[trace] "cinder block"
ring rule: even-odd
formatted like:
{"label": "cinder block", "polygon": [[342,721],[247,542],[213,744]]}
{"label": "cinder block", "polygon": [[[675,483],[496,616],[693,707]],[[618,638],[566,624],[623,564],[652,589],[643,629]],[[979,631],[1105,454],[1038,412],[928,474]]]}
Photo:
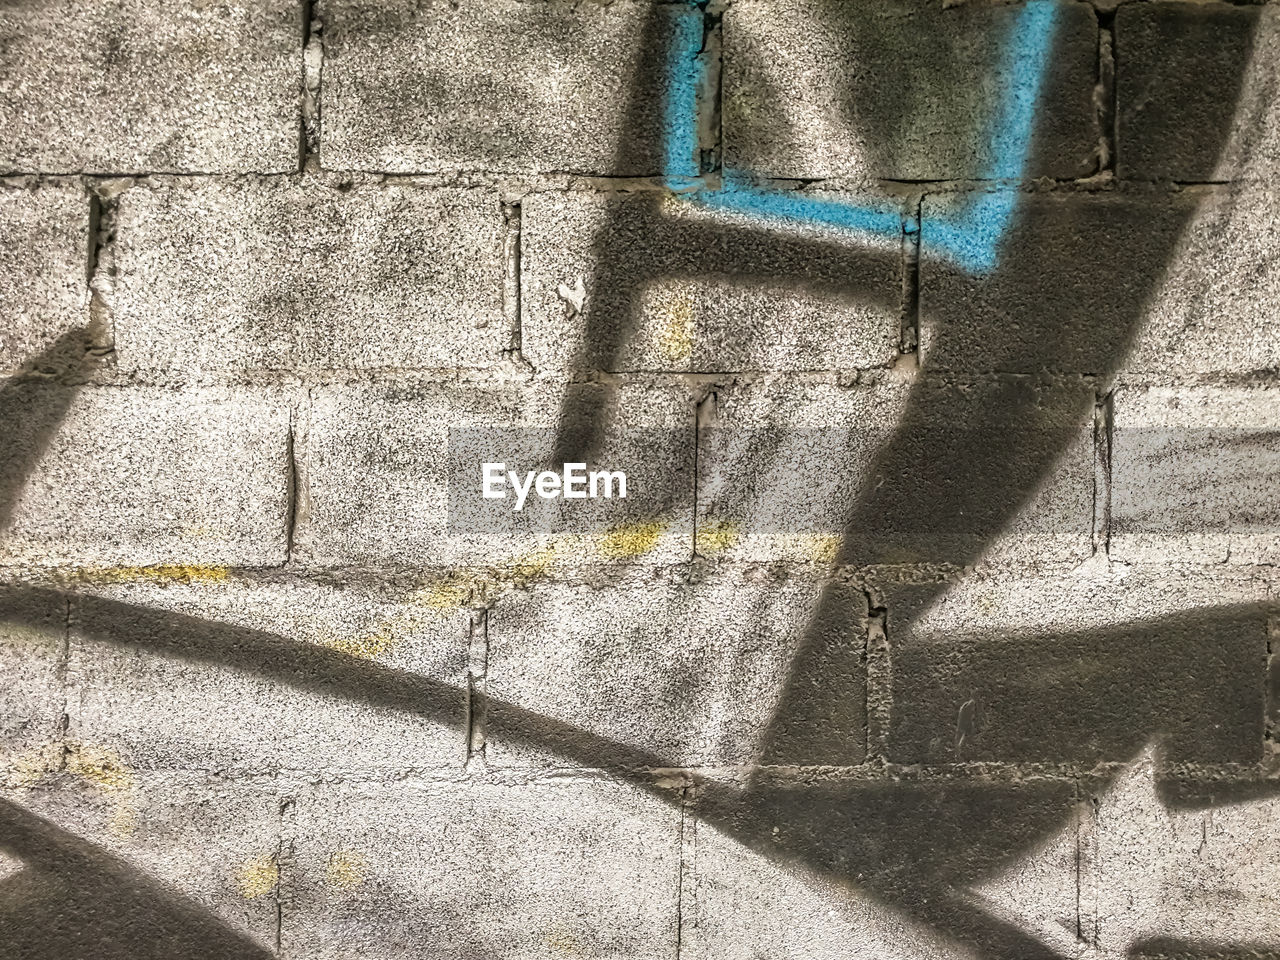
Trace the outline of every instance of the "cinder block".
{"label": "cinder block", "polygon": [[[899,0],[871,5],[822,3],[818,0],[750,0],[733,4],[724,17],[724,133],[725,166],[762,175],[799,178],[840,177],[911,180],[968,179],[1050,176],[1067,179],[1091,172],[1099,136],[1093,125],[1091,100],[1095,79],[1097,29],[1093,13],[1077,4],[1057,3],[1049,10],[1033,3],[1030,17],[1023,5],[965,5],[948,9],[918,0]],[[1037,89],[1030,150],[1024,167],[1015,124],[1000,108],[1019,85]],[[1051,18],[1049,54],[1042,54],[1024,35],[1029,19]]]}
{"label": "cinder block", "polygon": [[987,908],[1060,953],[1074,953],[1081,942],[1074,918],[1079,917],[1090,948],[1113,956],[1130,952],[1182,959],[1210,951],[1231,954],[1247,944],[1261,956],[1274,956],[1274,935],[1280,913],[1264,879],[1280,851],[1272,825],[1280,810],[1274,784],[1261,780],[1173,780],[1162,769],[1160,750],[1150,747],[1117,773],[1092,775],[1079,784],[1089,801],[1035,849],[1027,850],[979,889]]}
{"label": "cinder block", "polygon": [[1175,250],[1123,368],[1127,376],[1162,378],[1172,375],[1222,374],[1237,375],[1280,368],[1280,324],[1273,306],[1280,301],[1280,198],[1270,188],[1209,189],[1189,192],[1198,206]]}
{"label": "cinder block", "polygon": [[217,569],[162,569],[88,578],[94,595],[77,599],[69,681],[72,735],[86,742],[113,744],[134,767],[260,773],[283,769],[312,774],[386,773],[420,769],[460,769],[466,757],[464,693],[469,612],[433,606],[412,591],[296,580],[261,583],[234,579]]}
{"label": "cinder block", "polygon": [[0,373],[12,371],[54,343],[64,333],[89,323],[87,273],[89,214],[89,199],[80,184],[55,181],[20,187],[0,187],[0,314],[3,318],[3,329],[0,333]]}
{"label": "cinder block", "polygon": [[[609,195],[571,192],[529,195],[522,209],[522,269],[523,353],[538,370],[682,371],[813,370],[864,368],[885,365],[897,358],[900,336],[903,260],[901,238],[871,239],[836,227],[720,211],[679,196],[651,194]],[[795,194],[799,197],[856,203],[865,197]],[[905,211],[882,198],[870,200],[892,217]]]}
{"label": "cinder block", "polygon": [[38,428],[20,431],[13,457],[0,467],[4,488],[16,492],[9,523],[0,544],[2,562],[37,565],[268,564],[283,562],[288,511],[288,405],[278,392],[199,390],[181,393],[149,388],[85,388],[78,392],[51,385],[33,385],[16,390],[11,405],[18,427],[34,422]]}
{"label": "cinder block", "polygon": [[283,913],[282,956],[318,960],[353,956],[454,958],[475,951],[496,957],[529,958],[559,953],[585,957],[652,958],[673,956],[677,943],[680,854],[680,812],[672,805],[625,784],[573,779],[544,784],[428,783],[411,780],[387,784],[318,786],[299,795],[296,810],[295,879],[288,887],[289,904]]}
{"label": "cinder block", "polygon": [[1115,393],[1112,464],[1111,557],[1127,561],[1165,561],[1273,563],[1280,559],[1280,508],[1276,496],[1276,477],[1280,464],[1280,442],[1275,429],[1280,419],[1280,390],[1257,387],[1120,388]]}
{"label": "cinder block", "polygon": [[[487,692],[497,706],[490,710],[486,752],[496,765],[610,768],[629,763],[592,739],[602,737],[647,756],[649,766],[723,766],[756,763],[767,753],[771,763],[856,763],[863,758],[865,668],[863,663],[865,599],[859,590],[801,578],[782,580],[722,577],[686,584],[642,584],[594,589],[548,584],[500,598],[489,614]],[[824,682],[841,690],[839,711],[814,722],[808,740],[775,714],[778,705],[796,695],[787,688],[794,662],[805,646],[831,650]],[[505,712],[507,705],[535,714],[527,722]],[[779,756],[777,744],[790,738],[786,756]]]}
{"label": "cinder block", "polygon": [[128,368],[188,375],[231,374],[267,370],[480,366],[499,360],[512,335],[503,322],[502,214],[496,194],[480,190],[427,189],[390,184],[365,184],[346,189],[315,180],[247,180],[220,182],[165,181],[133,188],[121,196],[117,232],[115,291],[111,299],[121,362]]}
{"label": "cinder block", "polygon": [[1222,2],[1192,3],[1159,1],[1121,6],[1115,18],[1118,113],[1117,171],[1120,177],[1188,181],[1245,179],[1269,181],[1280,167],[1280,108],[1275,97],[1274,78],[1280,63],[1280,11],[1270,6],[1244,6]]}
{"label": "cinder block", "polygon": [[296,4],[282,0],[204,4],[118,0],[85,4],[62,0],[7,5],[0,15],[0,167],[17,172],[278,172],[298,168],[301,25]]}
{"label": "cinder block", "polygon": [[1093,433],[1091,393],[1086,384],[951,383],[920,377],[914,383],[888,378],[847,387],[766,381],[717,390],[714,424],[699,431],[698,551],[702,556],[735,560],[833,563],[970,562],[981,555],[991,562],[1031,564],[1077,561],[1090,553],[1093,506]]}
{"label": "cinder block", "polygon": [[1252,577],[1157,568],[1117,568],[1110,574],[1087,563],[1069,574],[971,576],[952,588],[901,586],[884,591],[892,677],[888,756],[898,762],[994,761],[1055,763],[1129,760],[1149,742],[1162,741],[1174,761],[1255,763],[1261,757],[1265,688],[1261,672],[1267,644],[1266,586]]}
{"label": "cinder block", "polygon": [[911,394],[908,382],[888,377],[847,387],[830,384],[799,384],[779,378],[717,388],[710,409],[703,407],[699,433],[698,553],[710,559],[755,562],[777,560],[824,565],[835,563],[846,540],[857,497],[879,450],[893,439],[894,428]]}
{"label": "cinder block", "polygon": [[661,172],[665,55],[679,21],[693,18],[700,35],[702,13],[684,5],[659,6],[640,0],[623,0],[608,6],[508,1],[421,5],[403,0],[357,3],[346,0],[325,6],[321,163],[327,168],[407,172],[465,170],[645,175]]}
{"label": "cinder block", "polygon": [[6,780],[5,774],[12,774],[14,758],[41,747],[56,737],[60,729],[64,700],[61,671],[67,632],[66,605],[49,596],[24,597],[0,594],[0,751],[8,755],[8,771],[1,767],[0,784]]}
{"label": "cinder block", "polygon": [[1165,282],[1165,273],[1196,210],[1199,195],[1145,192],[1069,193],[1022,193],[1001,195],[1012,213],[1006,230],[996,247],[993,269],[983,273],[956,264],[950,240],[956,220],[992,201],[990,195],[963,191],[926,197],[922,209],[920,284],[921,359],[930,370],[1035,374],[1045,371],[1100,376],[1120,367],[1147,316],[1149,304]]}
{"label": "cinder block", "polygon": [[[915,779],[911,776],[872,780],[824,779],[789,783],[762,771],[748,792],[700,790],[689,817],[693,839],[686,853],[682,946],[693,957],[820,957],[872,956],[899,959],[955,960],[990,950],[1006,956],[1037,956],[1031,937],[975,907],[972,888],[1056,829],[1074,813],[1073,783],[1068,779],[1028,778],[1016,782]],[[936,919],[945,915],[945,934],[939,931]]]}
{"label": "cinder block", "polygon": [[[522,570],[534,577],[561,563],[636,562],[660,564],[688,559],[692,547],[694,405],[684,385],[640,380],[623,385],[508,383],[409,383],[393,386],[353,386],[316,389],[306,443],[306,479],[298,532],[299,550],[315,564],[471,565]],[[532,491],[519,512],[510,483],[504,486],[505,499],[483,499],[482,464],[502,463],[523,477],[528,471],[561,471],[563,462],[584,462],[590,470],[621,471],[627,475],[627,497],[580,499],[540,498]],[[598,442],[582,444],[595,431]]]}
{"label": "cinder block", "polygon": [[281,812],[273,782],[239,782],[182,773],[149,774],[129,768],[109,746],[71,742],[66,749],[66,772],[33,777],[28,788],[0,792],[0,817],[5,825],[7,846],[22,858],[23,910],[7,914],[0,924],[7,952],[16,957],[75,956],[89,943],[97,956],[136,956],[139,943],[173,956],[266,957],[273,955],[276,934]]}
{"label": "cinder block", "polygon": [[746,960],[762,956],[832,960],[849,956],[851,951],[893,960],[941,959],[952,956],[938,941],[938,934],[861,890],[848,888],[839,878],[779,863],[707,825],[698,823],[688,896],[683,902],[681,954],[693,958],[732,958]]}

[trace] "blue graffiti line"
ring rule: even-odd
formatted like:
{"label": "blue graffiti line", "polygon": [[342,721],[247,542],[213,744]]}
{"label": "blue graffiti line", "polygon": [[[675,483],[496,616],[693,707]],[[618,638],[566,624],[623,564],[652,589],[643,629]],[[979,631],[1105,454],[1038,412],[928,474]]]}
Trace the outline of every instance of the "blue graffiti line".
{"label": "blue graffiti line", "polygon": [[[693,2],[675,18],[675,35],[667,66],[667,92],[663,128],[664,178],[669,188],[687,201],[709,209],[742,213],[769,221],[827,226],[873,237],[898,237],[903,229],[900,213],[890,202],[859,204],[813,198],[801,193],[753,186],[748,178],[726,169],[719,188],[709,189],[701,178],[697,122],[699,92],[705,81],[701,13]],[[1004,53],[1004,71],[1011,79],[1003,99],[989,120],[988,139],[993,159],[982,180],[1016,180],[1022,176],[1031,145],[1034,120],[1056,27],[1057,5],[1053,0],[1031,0],[1019,14]],[[970,198],[962,209],[925,218],[921,225],[929,233],[930,249],[975,274],[987,273],[996,267],[998,247],[1012,221],[1017,204],[1017,192],[1007,186],[995,186],[989,192]]]}

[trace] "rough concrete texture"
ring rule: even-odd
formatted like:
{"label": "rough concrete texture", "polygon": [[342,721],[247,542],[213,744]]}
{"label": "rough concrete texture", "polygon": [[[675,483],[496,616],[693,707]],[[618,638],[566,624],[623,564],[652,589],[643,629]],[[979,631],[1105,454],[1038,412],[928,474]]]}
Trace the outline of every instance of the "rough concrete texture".
{"label": "rough concrete texture", "polygon": [[65,181],[0,186],[0,314],[5,320],[0,332],[0,372],[14,372],[30,357],[48,348],[62,333],[86,325],[89,295],[87,269],[90,200],[79,183]]}
{"label": "rough concrete texture", "polygon": [[497,195],[492,191],[431,189],[391,184],[332,184],[319,180],[248,179],[224,182],[183,179],[141,183],[120,196],[113,253],[116,276],[110,302],[121,362],[127,369],[206,377],[278,370],[401,368],[479,366],[499,360],[512,335],[503,322],[502,212]]}
{"label": "rough concrete texture", "polygon": [[[694,406],[688,390],[681,385],[654,381],[621,385],[583,384],[553,387],[541,382],[462,386],[427,382],[394,386],[331,387],[315,390],[307,424],[303,499],[299,514],[298,551],[312,563],[423,567],[457,565],[487,568],[496,578],[535,579],[557,567],[579,563],[670,563],[688,559],[692,548]],[[530,499],[518,514],[513,499],[482,501],[480,462],[503,462],[521,474],[561,464],[553,457],[563,403],[572,411],[580,404],[603,417],[606,430],[597,454],[584,461],[628,474],[628,498],[592,499],[566,506],[567,501]],[[455,471],[451,450],[466,458],[465,471]]]}
{"label": "rough concrete texture", "polygon": [[[989,383],[906,382],[890,377],[850,387],[794,384],[779,380],[727,387],[716,392],[712,409],[703,409],[699,437],[698,554],[709,559],[829,564],[912,559],[963,562],[982,544],[987,561],[1012,565],[1078,561],[1091,553],[1094,491],[1093,424],[1088,416],[1075,430],[1063,409],[1086,389],[1080,384],[1016,385]],[[949,412],[955,447],[974,447],[965,467],[980,476],[985,472],[978,453],[986,439],[964,427],[974,419],[969,411],[989,403],[1022,410],[1071,434],[1060,461],[1038,487],[1019,491],[1018,512],[996,538],[986,539],[984,518],[964,513],[924,515],[877,512],[870,503],[902,481],[891,468],[895,453],[919,440],[898,430],[905,408],[924,393]],[[864,476],[885,474],[877,493],[868,496],[863,489]],[[929,494],[946,500],[949,485],[941,483]],[[971,477],[956,476],[954,484],[973,482]]]}
{"label": "rough concrete texture", "polygon": [[[1143,941],[1184,939],[1202,951],[1236,949],[1241,944],[1254,945],[1257,955],[1269,955],[1266,932],[1280,922],[1280,908],[1265,879],[1280,852],[1270,826],[1279,811],[1275,798],[1244,798],[1203,793],[1188,806],[1158,782],[1160,751],[1148,747],[1112,780],[1090,783],[1091,804],[1082,805],[1065,829],[1013,869],[978,888],[984,902],[1011,922],[1029,926],[1043,943],[1067,955],[1078,941],[1069,932],[1079,922],[1101,956],[1124,956]],[[1204,909],[1207,890],[1222,891],[1211,910]]]}
{"label": "rough concrete texture", "polygon": [[1275,563],[1280,556],[1280,517],[1277,513],[1276,476],[1280,455],[1275,425],[1280,414],[1280,391],[1260,386],[1243,387],[1153,388],[1123,388],[1116,391],[1113,436],[1111,554],[1121,560],[1191,561],[1205,563]]}
{"label": "rough concrete texture", "polygon": [[906,915],[886,911],[870,891],[840,889],[822,875],[759,856],[757,852],[708,825],[698,824],[687,867],[688,896],[682,915],[682,954],[698,958],[812,957],[816,960],[839,960],[855,950],[891,960],[957,960],[970,955],[961,949],[949,948],[930,935],[926,927]]}
{"label": "rough concrete texture", "polygon": [[37,832],[44,852],[21,875],[26,907],[35,918],[55,906],[59,914],[52,924],[34,924],[5,940],[12,956],[34,956],[51,946],[71,957],[80,945],[165,942],[182,956],[254,956],[274,946],[277,924],[281,814],[277,788],[271,781],[236,781],[172,771],[159,774],[129,769],[110,748],[72,742],[62,768],[25,767],[11,789],[0,790],[0,810],[16,804],[22,814],[7,817],[10,827]]}
{"label": "rough concrete texture", "polygon": [[1091,193],[1066,191],[1017,195],[1015,220],[998,248],[1002,267],[993,276],[962,269],[946,256],[945,225],[948,217],[961,215],[985,194],[947,192],[925,197],[922,207],[919,293],[921,358],[929,369],[1024,374],[1050,371],[1089,375],[1105,374],[1126,354],[1131,337],[1145,324],[1147,289],[1158,288],[1169,259],[1163,249],[1181,233],[1198,197],[1121,191]]}
{"label": "rough concrete texture", "polygon": [[[460,770],[467,756],[464,708],[470,613],[446,604],[427,587],[389,588],[352,584],[338,591],[316,582],[258,583],[237,578],[218,568],[148,569],[88,575],[90,595],[73,601],[70,652],[66,685],[70,734],[84,742],[110,744],[131,767],[263,775],[280,770],[383,775],[423,769]],[[146,615],[127,615],[130,606],[145,608]],[[439,699],[439,712],[423,711]]]}
{"label": "rough concrete texture", "polygon": [[537,783],[483,784],[402,781],[387,784],[317,785],[298,794],[288,910],[282,929],[282,954],[289,957],[341,958],[356,955],[387,957],[556,956],[659,958],[672,955],[679,938],[680,811],[627,785],[588,778]]}
{"label": "rough concrete texture", "polygon": [[698,554],[707,559],[754,562],[777,560],[828,567],[837,560],[861,480],[883,445],[889,443],[911,390],[908,382],[888,377],[847,387],[830,384],[798,385],[783,379],[734,384],[716,390],[709,404],[700,411],[697,543]]}
{"label": "rough concrete texture", "polygon": [[[993,63],[992,50],[1000,47],[1015,27],[1020,6],[969,4],[948,9],[919,0],[898,0],[877,4],[826,4],[818,0],[745,0],[731,5],[724,18],[724,146],[726,167],[766,176],[797,178],[834,177],[910,180],[987,179],[1000,160],[994,108],[1025,63]],[[1097,141],[1090,103],[1094,83],[1097,39],[1093,13],[1081,4],[1058,3],[1055,52],[1040,98],[1047,118],[1024,175],[1071,177],[1090,173]]]}
{"label": "rough concrete texture", "polygon": [[[697,818],[692,846],[686,841],[685,933],[700,955],[758,956],[775,952],[788,957],[821,956],[834,945],[817,943],[823,928],[800,925],[779,930],[791,918],[806,920],[807,904],[798,896],[779,903],[763,899],[781,871],[789,882],[808,880],[808,890],[817,893],[826,879],[847,876],[845,863],[858,862],[858,872],[820,902],[826,909],[823,927],[849,926],[849,917],[861,921],[838,946],[872,956],[961,958],[988,955],[1047,955],[1018,927],[973,909],[973,887],[1002,861],[981,839],[993,827],[1021,853],[1074,813],[1075,789],[1070,781],[1033,776],[1010,782],[955,779],[923,781],[906,777],[877,781],[815,778],[801,784],[763,775],[747,794],[706,792],[690,806]],[[708,838],[709,864],[698,863],[709,825],[749,848],[755,856],[782,868],[758,870],[758,879],[725,865],[724,839]],[[947,937],[930,936],[915,920],[947,915]]]}
{"label": "rough concrete texture", "polygon": [[1229,191],[1193,192],[1184,201],[1198,207],[1180,242],[1123,369],[1129,378],[1166,380],[1172,375],[1239,375],[1280,369],[1280,342],[1270,324],[1276,303],[1280,301],[1280,198],[1272,189],[1245,187]]}
{"label": "rough concrete texture", "polygon": [[[289,407],[280,392],[255,390],[174,392],[157,389],[74,388],[37,384],[17,390],[11,413],[28,425],[45,421],[54,409],[66,412],[47,426],[57,432],[45,442],[38,436],[19,437],[11,458],[1,468],[6,484],[18,483],[0,546],[3,563],[33,566],[60,565],[112,568],[165,564],[255,565],[282,562],[286,552]],[[24,478],[12,475],[34,459],[36,467]]]}
{"label": "rough concrete texture", "polygon": [[1149,739],[1163,738],[1172,761],[1251,763],[1260,759],[1264,706],[1262,681],[1256,668],[1267,653],[1267,582],[1247,573],[1173,572],[1160,567],[1107,569],[1088,563],[1071,572],[1017,576],[995,571],[969,579],[940,600],[929,586],[885,586],[890,667],[888,757],[902,763],[973,761],[1039,762],[1130,760]]}
{"label": "rough concrete texture", "polygon": [[[1106,960],[1279,959],[1280,573],[1277,503],[1279,0],[886,0],[328,0],[282,3],[0,2],[0,957],[4,960],[297,960],[403,958]],[[501,462],[519,481],[575,463],[628,475],[627,498],[515,500],[509,475],[487,499],[483,464]]]}
{"label": "rough concrete texture", "polygon": [[620,0],[609,5],[512,1],[415,4],[406,0],[381,0],[375,3],[332,2],[324,5],[324,71],[321,160],[325,168],[420,173],[463,170],[650,175],[660,173],[663,114],[662,57],[679,19],[701,16],[681,5],[659,6],[644,0]]}
{"label": "rough concrete texture", "polygon": [[1224,3],[1157,2],[1121,5],[1115,16],[1118,98],[1117,172],[1126,177],[1181,181],[1272,180],[1280,166],[1280,108],[1277,97],[1277,68],[1280,64],[1280,11],[1273,6],[1240,6]]}
{"label": "rough concrete texture", "polygon": [[0,166],[6,172],[278,172],[297,168],[300,23],[298,5],[282,0],[221,4],[116,0],[83,4],[62,0],[7,4],[0,16]]}
{"label": "rough concrete texture", "polygon": [[[502,596],[489,614],[486,689],[490,697],[649,754],[657,766],[686,767],[732,766],[755,763],[764,748],[763,739],[789,666],[817,609],[821,585],[808,577],[786,580],[726,576],[689,584],[642,584],[595,589],[549,584]],[[831,638],[848,649],[842,677],[860,728],[864,599],[858,590],[845,590],[843,636]],[[531,745],[520,725],[508,734],[500,725],[486,736],[486,756],[496,766],[566,766],[564,758]],[[794,755],[786,759],[800,765],[814,758]]]}
{"label": "rough concrete texture", "polygon": [[[604,195],[574,192],[530,195],[522,204],[522,328],[524,356],[540,371],[591,370],[679,370],[702,371],[859,369],[887,364],[898,356],[903,259],[900,239],[872,240],[830,227],[781,223],[762,229],[747,216],[711,210],[661,194]],[[892,212],[894,202],[876,200]],[[846,196],[839,199],[853,204],[861,198]]]}
{"label": "rough concrete texture", "polygon": [[24,624],[7,623],[0,627],[0,722],[0,747],[6,754],[38,749],[58,736],[65,700],[60,674],[66,641],[66,603],[55,597],[33,597],[15,604],[24,616]]}

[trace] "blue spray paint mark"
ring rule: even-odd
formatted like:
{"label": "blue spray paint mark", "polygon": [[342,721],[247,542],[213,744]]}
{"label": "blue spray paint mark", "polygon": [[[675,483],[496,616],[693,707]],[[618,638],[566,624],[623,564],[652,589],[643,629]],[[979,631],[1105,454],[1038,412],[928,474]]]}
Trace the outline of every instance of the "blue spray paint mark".
{"label": "blue spray paint mark", "polygon": [[[665,121],[664,175],[669,187],[690,201],[707,208],[747,214],[768,222],[819,224],[873,237],[897,238],[902,230],[901,216],[887,203],[857,205],[813,198],[800,193],[759,188],[726,170],[721,188],[710,190],[698,179],[697,98],[705,66],[701,61],[702,33],[699,18],[688,15],[698,9],[693,3],[679,18],[668,64],[668,88]],[[1016,180],[1022,176],[1030,149],[1036,108],[1039,102],[1057,18],[1057,6],[1053,0],[1033,0],[1020,11],[1004,53],[1003,72],[1009,79],[1004,98],[990,118],[987,135],[993,159],[982,178],[993,180]],[[926,219],[920,227],[929,234],[929,247],[972,273],[985,273],[995,268],[999,244],[1012,222],[1017,204],[1017,192],[1007,188],[998,188],[970,200],[962,210]]]}
{"label": "blue spray paint mark", "polygon": [[669,186],[675,189],[690,186],[689,182],[700,175],[700,152],[698,140],[698,95],[705,73],[705,64],[700,55],[703,42],[703,24],[701,11],[693,4],[675,13],[674,35],[667,65],[667,88],[663,129],[664,135],[663,172]]}
{"label": "blue spray paint mark", "polygon": [[800,192],[759,189],[743,182],[727,181],[722,189],[700,191],[687,196],[690,201],[707,208],[750,214],[769,220],[799,224],[816,224],[861,233],[898,236],[902,227],[901,210],[887,202],[881,205],[856,205],[818,198]]}

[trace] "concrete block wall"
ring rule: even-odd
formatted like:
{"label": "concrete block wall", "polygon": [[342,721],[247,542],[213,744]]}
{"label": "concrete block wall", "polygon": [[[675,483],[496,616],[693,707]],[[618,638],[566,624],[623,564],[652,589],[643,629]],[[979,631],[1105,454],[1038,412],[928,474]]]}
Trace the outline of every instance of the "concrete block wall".
{"label": "concrete block wall", "polygon": [[[26,1],[0,10],[0,957],[1101,957],[1280,956],[1274,829],[1278,793],[1280,300],[1280,5],[1219,0],[903,0],[874,4],[787,0],[479,0],[162,3]],[[459,501],[458,474],[475,475],[488,443],[542,461],[589,459],[630,474],[627,501],[556,505],[492,526]]]}

